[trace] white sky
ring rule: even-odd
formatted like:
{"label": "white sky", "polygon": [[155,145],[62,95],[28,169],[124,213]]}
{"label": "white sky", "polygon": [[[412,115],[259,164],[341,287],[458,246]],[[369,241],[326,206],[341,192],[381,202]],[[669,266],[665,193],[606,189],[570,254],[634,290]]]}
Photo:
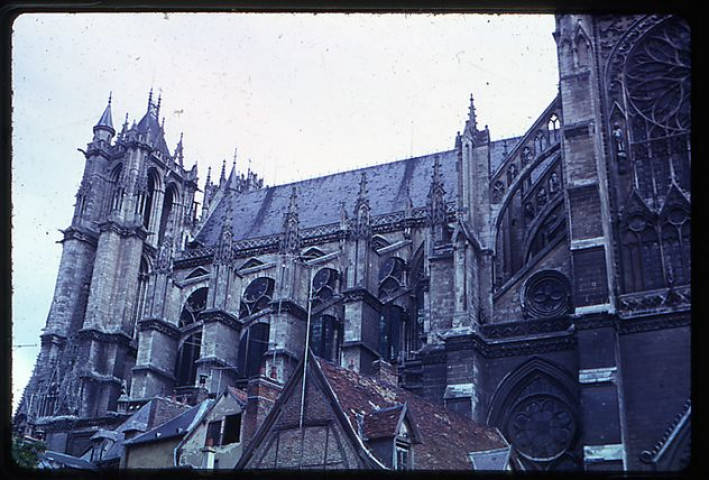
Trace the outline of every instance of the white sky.
{"label": "white sky", "polygon": [[14,22],[12,44],[13,131],[12,186],[13,214],[13,345],[37,345],[13,349],[13,409],[31,375],[52,298],[61,252],[60,231],[70,225],[75,194],[81,178],[85,160],[77,148],[84,148],[112,90],[113,126],[119,131],[127,112],[131,123],[145,113],[149,89],[162,94],[161,116],[166,116],[167,143],[172,150],[183,131],[186,168],[198,163],[201,187],[209,165],[217,179],[223,158],[230,169],[235,146],[238,166],[245,171],[248,164],[271,185],[450,149],[467,116],[469,94],[474,94],[479,126],[489,125],[493,140],[521,135],[556,95],[558,85],[553,16],[507,15],[503,16],[400,14],[24,14]]}

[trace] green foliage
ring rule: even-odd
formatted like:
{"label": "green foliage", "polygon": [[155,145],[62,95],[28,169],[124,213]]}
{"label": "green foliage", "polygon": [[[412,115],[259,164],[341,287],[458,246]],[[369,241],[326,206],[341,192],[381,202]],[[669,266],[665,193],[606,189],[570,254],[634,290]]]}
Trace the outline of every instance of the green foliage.
{"label": "green foliage", "polygon": [[46,450],[46,444],[40,441],[23,438],[13,434],[12,439],[12,456],[19,467],[26,468],[37,469],[39,454]]}

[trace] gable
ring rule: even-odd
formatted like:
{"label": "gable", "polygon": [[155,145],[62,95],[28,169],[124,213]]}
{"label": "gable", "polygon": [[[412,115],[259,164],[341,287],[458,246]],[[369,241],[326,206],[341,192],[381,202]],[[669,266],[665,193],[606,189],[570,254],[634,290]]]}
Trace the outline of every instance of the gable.
{"label": "gable", "polygon": [[310,356],[305,393],[305,408],[301,410],[301,398],[303,390],[302,362],[287,384],[281,396],[238,463],[236,468],[253,469],[361,469],[381,468],[380,464],[367,453],[350,425],[319,370],[314,358]]}

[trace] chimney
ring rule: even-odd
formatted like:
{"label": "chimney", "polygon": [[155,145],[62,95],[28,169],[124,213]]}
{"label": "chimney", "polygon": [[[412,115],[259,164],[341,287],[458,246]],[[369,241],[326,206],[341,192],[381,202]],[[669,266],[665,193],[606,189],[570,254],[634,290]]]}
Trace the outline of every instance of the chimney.
{"label": "chimney", "polygon": [[262,375],[249,381],[246,390],[248,397],[243,419],[244,425],[244,436],[245,446],[251,440],[271,410],[282,390],[283,384],[275,380]]}
{"label": "chimney", "polygon": [[372,362],[373,375],[380,383],[390,385],[396,387],[398,386],[398,371],[397,366],[380,359]]}

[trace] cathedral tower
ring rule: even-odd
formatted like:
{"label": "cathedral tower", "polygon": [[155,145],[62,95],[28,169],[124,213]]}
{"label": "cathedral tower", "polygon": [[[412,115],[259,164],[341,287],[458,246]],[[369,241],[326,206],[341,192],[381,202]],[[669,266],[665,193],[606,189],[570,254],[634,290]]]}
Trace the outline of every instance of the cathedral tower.
{"label": "cathedral tower", "polygon": [[85,157],[85,167],[71,224],[64,232],[62,257],[54,297],[42,338],[42,348],[31,380],[17,413],[36,431],[41,430],[49,435],[52,448],[78,451],[87,439],[81,436],[51,435],[53,430],[62,428],[62,422],[105,417],[116,411],[118,398],[132,380],[138,342],[138,320],[145,310],[149,273],[156,268],[158,248],[168,238],[185,239],[195,222],[196,166],[188,171],[183,168],[182,140],[173,156],[166,145],[164,126],[159,121],[161,98],[155,102],[151,91],[145,113],[139,122],[129,128],[127,119],[117,136],[113,123],[111,98],[93,129],[93,139],[82,152]]}

